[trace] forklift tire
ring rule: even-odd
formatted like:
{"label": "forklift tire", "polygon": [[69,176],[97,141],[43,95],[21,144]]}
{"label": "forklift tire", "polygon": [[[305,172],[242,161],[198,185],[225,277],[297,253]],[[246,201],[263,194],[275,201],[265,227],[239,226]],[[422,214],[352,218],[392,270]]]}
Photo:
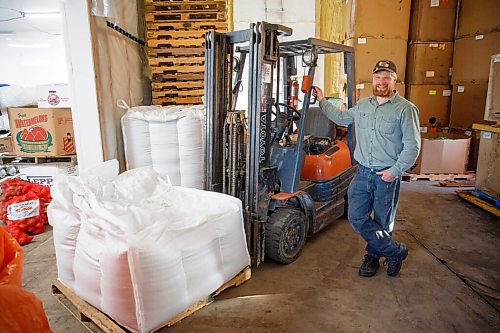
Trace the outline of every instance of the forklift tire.
{"label": "forklift tire", "polygon": [[299,256],[302,248],[306,241],[307,227],[305,216],[300,210],[287,208],[277,208],[270,216],[266,224],[265,253],[266,257],[283,264],[288,264],[294,262]]}

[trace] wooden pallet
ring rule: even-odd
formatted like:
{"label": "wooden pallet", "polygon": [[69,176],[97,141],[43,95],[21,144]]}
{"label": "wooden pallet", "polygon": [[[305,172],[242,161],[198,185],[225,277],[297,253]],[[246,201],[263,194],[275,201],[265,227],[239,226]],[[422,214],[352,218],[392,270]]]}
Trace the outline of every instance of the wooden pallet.
{"label": "wooden pallet", "polygon": [[203,74],[205,70],[205,66],[203,65],[189,65],[177,66],[173,65],[173,66],[158,66],[151,67],[151,71],[153,75],[158,74],[170,74],[174,75],[185,74]]}
{"label": "wooden pallet", "polygon": [[205,31],[212,30],[223,31],[227,31],[227,22],[199,22],[185,21],[183,22],[164,22],[158,23],[156,22],[147,24],[147,32],[160,31],[190,31],[201,30]]}
{"label": "wooden pallet", "polygon": [[216,2],[221,3],[227,3],[227,0],[144,0],[144,4],[147,5],[155,5],[170,4],[181,3],[179,4],[192,3],[212,3]]}
{"label": "wooden pallet", "polygon": [[204,80],[204,73],[170,73],[166,74],[154,74],[153,77],[153,81],[156,82],[163,82],[184,81],[195,81]]}
{"label": "wooden pallet", "polygon": [[496,207],[493,205],[483,200],[472,194],[473,191],[467,190],[457,190],[456,192],[458,196],[462,199],[467,201],[487,211],[498,217],[500,217],[500,208]]}
{"label": "wooden pallet", "polygon": [[467,173],[465,174],[403,174],[403,181],[428,180],[433,181],[456,180],[475,180],[475,173]]}
{"label": "wooden pallet", "polygon": [[160,57],[156,58],[149,58],[149,65],[154,67],[173,66],[191,65],[204,66],[204,57]]}
{"label": "wooden pallet", "polygon": [[474,187],[475,185],[475,181],[469,181],[465,180],[461,181],[449,180],[439,181],[439,186],[444,187]]}
{"label": "wooden pallet", "polygon": [[152,94],[153,99],[155,99],[167,97],[173,98],[184,97],[197,97],[202,98],[200,97],[204,95],[204,89],[191,89],[187,90],[173,89],[167,90],[169,89],[163,89],[165,90],[157,91],[153,91]]}
{"label": "wooden pallet", "polygon": [[149,48],[195,48],[200,47],[204,49],[205,42],[205,38],[203,36],[202,38],[180,39],[154,39],[146,41]]}
{"label": "wooden pallet", "polygon": [[202,104],[202,100],[201,96],[197,97],[171,97],[153,98],[152,103],[153,101],[153,105],[160,105],[164,106],[173,105],[195,105]]}
{"label": "wooden pallet", "polygon": [[163,30],[158,31],[154,30],[147,30],[147,40],[160,40],[183,39],[199,39],[204,38],[207,31],[203,30],[167,30],[163,31]]}
{"label": "wooden pallet", "polygon": [[153,91],[171,90],[174,89],[203,89],[204,87],[204,81],[202,80],[200,81],[189,81],[167,82],[152,82],[152,85]]}
{"label": "wooden pallet", "polygon": [[226,5],[225,1],[184,1],[180,2],[162,1],[157,1],[154,3],[146,3],[144,8],[146,12],[165,11],[175,12],[178,11],[195,11],[197,12],[209,10],[215,10],[223,12],[226,10]]}
{"label": "wooden pallet", "polygon": [[204,10],[196,12],[188,11],[179,11],[175,12],[165,11],[157,11],[153,12],[145,13],[145,18],[146,22],[151,22],[155,23],[168,22],[194,21],[201,22],[214,21],[225,22],[227,19],[226,13],[215,10]]}
{"label": "wooden pallet", "polygon": [[57,163],[70,163],[77,164],[77,155],[70,155],[50,157],[46,156],[26,156],[4,155],[0,155],[0,164],[18,164],[29,165],[34,164]]}
{"label": "wooden pallet", "polygon": [[[94,332],[93,328],[97,327],[106,332],[124,333],[128,331],[117,323],[107,315],[81,298],[57,279],[52,282],[52,293],[55,298],[59,302],[77,319],[90,331]],[[174,317],[163,323],[150,332],[153,332],[165,327],[171,327],[195,312],[212,303],[215,297],[225,290],[231,287],[237,287],[251,278],[251,269],[247,267],[232,279],[223,285],[212,294],[192,305],[185,310]]]}
{"label": "wooden pallet", "polygon": [[180,48],[170,48],[154,49],[148,48],[147,52],[149,57],[190,57],[188,56],[197,57],[204,57],[205,49],[204,47],[198,47],[184,48],[178,47]]}

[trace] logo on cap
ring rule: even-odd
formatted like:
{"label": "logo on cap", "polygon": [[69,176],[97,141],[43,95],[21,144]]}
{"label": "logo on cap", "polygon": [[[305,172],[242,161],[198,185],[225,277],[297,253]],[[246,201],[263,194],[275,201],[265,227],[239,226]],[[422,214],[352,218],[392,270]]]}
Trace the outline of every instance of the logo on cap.
{"label": "logo on cap", "polygon": [[393,61],[387,60],[381,60],[377,62],[373,70],[373,73],[384,70],[395,73],[397,72],[396,67],[396,66]]}

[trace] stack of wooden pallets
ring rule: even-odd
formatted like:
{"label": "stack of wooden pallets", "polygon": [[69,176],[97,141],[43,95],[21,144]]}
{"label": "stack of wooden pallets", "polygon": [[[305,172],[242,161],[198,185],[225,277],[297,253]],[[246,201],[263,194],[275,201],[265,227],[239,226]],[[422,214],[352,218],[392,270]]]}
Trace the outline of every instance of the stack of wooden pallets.
{"label": "stack of wooden pallets", "polygon": [[147,33],[148,58],[152,73],[152,90],[153,104],[160,105],[201,104],[204,91],[204,36],[207,31],[212,30],[223,32],[227,32],[226,0],[145,0],[145,17]]}

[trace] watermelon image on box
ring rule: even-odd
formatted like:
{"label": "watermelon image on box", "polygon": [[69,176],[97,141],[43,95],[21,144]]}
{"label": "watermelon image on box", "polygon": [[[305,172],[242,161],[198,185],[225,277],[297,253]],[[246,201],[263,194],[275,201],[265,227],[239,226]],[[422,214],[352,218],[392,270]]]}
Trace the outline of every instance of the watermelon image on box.
{"label": "watermelon image on box", "polygon": [[17,134],[16,139],[17,143],[21,146],[21,151],[29,153],[45,152],[49,152],[49,147],[52,146],[52,136],[47,130],[40,126],[33,126],[25,129]]}

